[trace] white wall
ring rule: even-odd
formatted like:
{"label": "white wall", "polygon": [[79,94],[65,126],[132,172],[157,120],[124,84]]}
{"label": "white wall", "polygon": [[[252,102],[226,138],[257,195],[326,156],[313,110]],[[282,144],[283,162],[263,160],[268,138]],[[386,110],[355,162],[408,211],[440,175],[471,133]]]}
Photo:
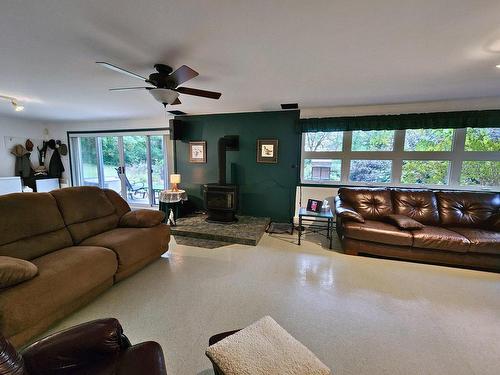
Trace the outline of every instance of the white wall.
{"label": "white wall", "polygon": [[[45,138],[43,137],[50,137],[50,132],[48,135],[44,135],[44,130],[46,127],[41,121],[34,121],[12,117],[2,117],[0,119],[0,155],[1,159],[0,166],[0,177],[7,177],[14,176],[15,157],[10,152],[13,145],[21,143],[23,146],[28,138],[32,140],[35,144]],[[31,157],[32,163],[36,166],[38,166],[38,153],[35,146],[33,153],[32,151]]]}

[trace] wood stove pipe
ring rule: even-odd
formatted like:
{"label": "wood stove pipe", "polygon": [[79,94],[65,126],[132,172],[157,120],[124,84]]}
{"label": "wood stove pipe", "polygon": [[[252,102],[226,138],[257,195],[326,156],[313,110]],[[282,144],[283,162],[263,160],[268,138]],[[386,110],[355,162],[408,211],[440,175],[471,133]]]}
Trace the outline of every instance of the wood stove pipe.
{"label": "wood stove pipe", "polygon": [[219,183],[221,185],[226,185],[226,151],[239,151],[239,136],[223,136],[218,141],[218,155]]}

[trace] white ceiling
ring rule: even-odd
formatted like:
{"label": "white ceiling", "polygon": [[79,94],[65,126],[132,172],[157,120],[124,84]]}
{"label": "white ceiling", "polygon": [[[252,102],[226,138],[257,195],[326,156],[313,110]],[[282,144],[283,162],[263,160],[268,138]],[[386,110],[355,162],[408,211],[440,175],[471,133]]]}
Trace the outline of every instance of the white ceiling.
{"label": "white ceiling", "polygon": [[[309,0],[203,0],[84,0],[1,0],[0,5],[0,94],[24,98],[26,110],[18,115],[45,120],[87,120],[160,116],[164,108],[145,92],[109,92],[107,88],[141,84],[141,82],[97,66],[94,61],[105,60],[144,75],[151,73],[153,64],[160,61],[176,68],[185,63],[200,72],[200,76],[183,85],[223,92],[219,101],[181,95],[182,105],[174,107],[189,113],[207,113],[278,109],[280,103],[297,102],[303,107],[317,107],[500,96],[500,70],[494,67],[500,63],[500,0]],[[0,114],[12,114],[10,103],[0,102]]]}

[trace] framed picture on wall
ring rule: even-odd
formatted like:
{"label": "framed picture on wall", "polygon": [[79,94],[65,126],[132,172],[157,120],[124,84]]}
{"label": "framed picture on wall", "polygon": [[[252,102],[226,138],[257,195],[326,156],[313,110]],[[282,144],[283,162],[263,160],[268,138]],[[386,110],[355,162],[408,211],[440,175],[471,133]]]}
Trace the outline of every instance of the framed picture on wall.
{"label": "framed picture on wall", "polygon": [[206,163],[207,159],[206,156],[206,141],[192,141],[194,142],[189,142],[189,162],[192,163]]}
{"label": "framed picture on wall", "polygon": [[257,163],[278,163],[278,139],[257,139]]}

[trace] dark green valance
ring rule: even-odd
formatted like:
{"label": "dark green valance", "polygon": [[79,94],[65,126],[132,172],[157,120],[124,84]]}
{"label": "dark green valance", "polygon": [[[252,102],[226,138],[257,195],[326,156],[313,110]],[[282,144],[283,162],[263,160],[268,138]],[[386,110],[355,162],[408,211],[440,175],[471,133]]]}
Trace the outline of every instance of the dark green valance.
{"label": "dark green valance", "polygon": [[418,113],[395,115],[352,116],[346,117],[312,118],[300,120],[301,130],[303,132],[338,131],[361,130],[390,130],[432,128],[436,129],[443,128],[464,128],[468,127],[477,128],[492,128],[500,127],[500,110],[482,110],[480,111],[440,112],[434,113]]}

